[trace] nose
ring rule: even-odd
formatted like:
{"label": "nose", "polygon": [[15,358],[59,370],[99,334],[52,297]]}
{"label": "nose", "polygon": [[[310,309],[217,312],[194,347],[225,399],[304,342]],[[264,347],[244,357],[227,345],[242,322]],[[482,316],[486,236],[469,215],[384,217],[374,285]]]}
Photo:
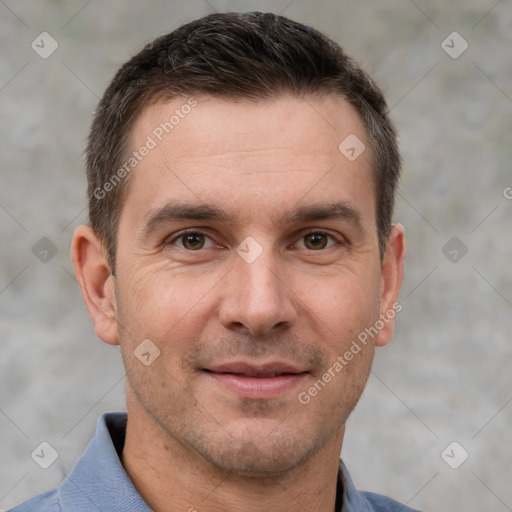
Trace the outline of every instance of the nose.
{"label": "nose", "polygon": [[234,266],[226,277],[219,314],[220,323],[227,329],[241,333],[255,336],[268,335],[279,329],[289,328],[295,321],[298,315],[296,305],[299,299],[294,295],[289,277],[279,268],[269,250],[265,250],[256,260],[249,263],[240,257],[236,256]]}

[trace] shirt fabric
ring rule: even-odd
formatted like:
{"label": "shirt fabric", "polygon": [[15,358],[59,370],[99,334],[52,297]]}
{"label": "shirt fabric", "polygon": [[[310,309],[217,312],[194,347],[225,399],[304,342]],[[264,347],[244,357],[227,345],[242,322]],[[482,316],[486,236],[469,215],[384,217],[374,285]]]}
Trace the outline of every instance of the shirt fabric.
{"label": "shirt fabric", "polygon": [[[70,473],[58,488],[46,492],[19,505],[7,512],[151,512],[150,508],[138,492],[125,471],[120,460],[125,438],[127,417],[125,413],[106,413],[99,418],[94,436]],[[403,505],[387,497],[373,493],[357,491],[343,462],[340,460],[336,505],[335,512],[420,512]]]}

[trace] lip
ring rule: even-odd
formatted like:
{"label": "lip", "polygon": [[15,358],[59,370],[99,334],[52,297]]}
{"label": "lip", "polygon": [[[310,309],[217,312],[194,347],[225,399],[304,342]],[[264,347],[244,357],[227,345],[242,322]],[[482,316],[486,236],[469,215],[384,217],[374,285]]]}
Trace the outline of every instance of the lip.
{"label": "lip", "polygon": [[270,362],[262,364],[253,364],[246,362],[236,361],[233,362],[217,364],[213,364],[207,367],[206,370],[216,373],[227,373],[238,374],[250,377],[262,377],[274,374],[284,373],[289,374],[297,374],[305,372],[306,370],[297,367],[289,363],[277,361]]}
{"label": "lip", "polygon": [[204,369],[205,375],[224,388],[244,398],[264,400],[278,397],[296,387],[310,373],[286,362],[272,362],[264,364],[251,364],[244,362],[233,362],[216,365],[212,365]]}

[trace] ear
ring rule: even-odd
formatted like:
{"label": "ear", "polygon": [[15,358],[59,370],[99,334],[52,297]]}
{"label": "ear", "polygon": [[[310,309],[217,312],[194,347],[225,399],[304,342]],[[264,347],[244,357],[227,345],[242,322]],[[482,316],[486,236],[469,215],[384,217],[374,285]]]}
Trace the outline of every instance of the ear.
{"label": "ear", "polygon": [[91,227],[86,225],[80,225],[74,232],[71,248],[71,257],[77,279],[86,305],[93,322],[97,336],[105,342],[114,345],[119,344],[119,339],[117,325],[117,307],[115,299],[115,284],[104,246]]}
{"label": "ear", "polygon": [[394,330],[395,318],[396,314],[402,309],[402,305],[398,303],[398,299],[403,279],[404,263],[406,252],[404,229],[401,224],[396,224],[392,226],[386,246],[381,269],[380,298],[380,319],[384,325],[375,338],[375,346],[384,346],[391,340]]}

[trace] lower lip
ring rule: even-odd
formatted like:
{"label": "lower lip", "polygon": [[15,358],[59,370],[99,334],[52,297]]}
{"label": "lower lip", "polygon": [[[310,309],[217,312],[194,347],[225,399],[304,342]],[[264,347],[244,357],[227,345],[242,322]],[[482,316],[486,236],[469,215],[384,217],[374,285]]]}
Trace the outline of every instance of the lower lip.
{"label": "lower lip", "polygon": [[211,378],[212,378],[224,387],[244,398],[255,399],[269,399],[277,397],[294,388],[307,376],[307,372],[296,374],[289,374],[271,377],[250,377],[237,374],[209,372],[204,372]]}

